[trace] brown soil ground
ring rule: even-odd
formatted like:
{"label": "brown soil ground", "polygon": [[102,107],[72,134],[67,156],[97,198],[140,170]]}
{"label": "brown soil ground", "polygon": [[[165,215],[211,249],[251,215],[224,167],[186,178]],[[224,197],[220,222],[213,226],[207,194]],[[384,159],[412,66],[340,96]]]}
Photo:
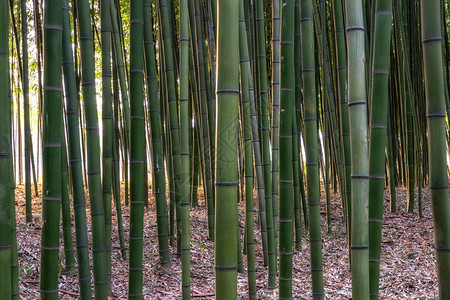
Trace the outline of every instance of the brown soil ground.
{"label": "brown soil ground", "polygon": [[[404,189],[397,189],[397,203],[398,213],[389,213],[389,194],[386,190],[385,214],[382,244],[382,255],[380,293],[380,299],[437,299],[437,280],[435,268],[435,254],[429,192],[423,190],[423,218],[419,219],[416,214],[406,213],[406,194]],[[324,282],[326,299],[351,299],[351,277],[348,266],[347,246],[339,195],[332,195],[332,233],[326,233],[326,222],[325,205],[322,206],[322,215]],[[181,259],[176,254],[176,248],[171,247],[171,267],[164,267],[159,263],[158,254],[155,207],[152,197],[149,207],[145,212],[144,247],[144,299],[179,299],[181,294]],[[41,218],[41,201],[33,194],[33,210],[34,222],[30,224],[25,223],[24,185],[19,185],[16,190],[17,228],[19,258],[21,299],[39,299],[39,277]],[[191,209],[191,294],[198,299],[214,299],[214,244],[207,239],[207,225],[206,208],[200,191],[199,206]],[[304,235],[301,251],[296,252],[293,259],[293,294],[296,299],[312,299],[308,236]],[[120,256],[115,211],[113,217],[112,288],[111,299],[127,299],[128,262]],[[277,299],[277,290],[268,290],[267,285],[267,269],[263,265],[259,228],[255,222],[257,281],[258,299]],[[78,299],[77,274],[70,275],[62,272],[59,279],[60,299]],[[248,299],[246,273],[238,275],[238,295],[240,299]],[[127,238],[129,226],[129,207],[123,207],[124,232]],[[239,204],[240,221],[242,235],[245,209],[243,204]],[[60,267],[63,271],[64,259],[61,251]],[[88,220],[88,235],[91,240],[90,220]],[[63,250],[62,236],[60,250]]]}

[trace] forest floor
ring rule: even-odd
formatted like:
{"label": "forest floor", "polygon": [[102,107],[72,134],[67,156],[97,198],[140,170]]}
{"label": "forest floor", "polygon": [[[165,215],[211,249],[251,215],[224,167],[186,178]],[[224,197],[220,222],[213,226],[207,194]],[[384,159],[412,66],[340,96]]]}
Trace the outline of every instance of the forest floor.
{"label": "forest floor", "polygon": [[[389,192],[385,192],[385,210],[383,230],[380,293],[380,299],[437,299],[437,279],[435,269],[435,250],[429,191],[424,188],[423,195],[423,218],[419,219],[417,214],[406,213],[406,190],[398,187],[397,192],[397,213],[389,213]],[[322,203],[322,233],[325,295],[327,299],[351,299],[351,276],[348,266],[348,251],[339,195],[332,194],[332,232],[327,234],[325,207]],[[176,255],[176,247],[171,247],[171,267],[164,267],[159,263],[154,199],[151,197],[149,207],[145,210],[144,231],[144,299],[179,299],[181,294],[181,258]],[[21,299],[39,299],[39,278],[41,219],[41,200],[33,194],[33,222],[27,225],[25,221],[25,208],[24,185],[18,185],[16,189],[17,230],[19,258]],[[214,245],[208,238],[206,208],[200,191],[199,206],[191,209],[191,293],[197,299],[214,299]],[[309,245],[307,237],[304,232],[301,251],[296,251],[293,258],[293,295],[295,299],[312,299]],[[111,299],[126,299],[128,284],[128,260],[121,259],[115,211],[113,211],[112,254],[112,288]],[[260,231],[255,219],[256,256],[257,278],[257,299],[277,299],[277,289],[271,291],[267,287],[268,270],[263,265]],[[60,263],[59,294],[61,299],[77,299],[79,295],[77,274],[64,274],[63,242],[61,235],[60,250]],[[247,284],[246,273],[238,274],[238,299],[247,299]],[[125,237],[129,234],[129,208],[122,205]],[[241,202],[239,206],[241,237],[243,233],[245,206]],[[90,219],[88,220],[88,234],[91,241]],[[244,264],[246,269],[246,258],[244,254]]]}

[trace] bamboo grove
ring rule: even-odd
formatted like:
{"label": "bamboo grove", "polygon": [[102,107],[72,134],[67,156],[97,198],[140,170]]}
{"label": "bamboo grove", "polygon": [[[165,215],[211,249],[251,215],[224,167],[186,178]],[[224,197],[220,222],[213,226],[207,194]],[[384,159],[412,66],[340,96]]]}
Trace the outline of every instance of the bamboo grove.
{"label": "bamboo grove", "polygon": [[[111,261],[114,247],[118,248],[122,259],[128,261],[128,298],[144,299],[144,227],[144,214],[154,200],[160,264],[170,268],[170,249],[174,248],[182,263],[179,294],[185,299],[191,298],[191,260],[190,208],[200,206],[207,219],[208,238],[214,242],[215,299],[237,299],[237,272],[247,274],[248,299],[257,299],[255,251],[262,251],[267,289],[278,289],[279,299],[297,298],[293,284],[294,252],[302,253],[304,239],[309,242],[311,291],[313,299],[326,299],[321,237],[334,231],[331,214],[339,215],[345,225],[353,299],[379,299],[379,292],[384,203],[389,202],[390,212],[398,212],[395,187],[406,187],[408,212],[422,219],[422,189],[429,186],[434,224],[436,263],[440,299],[450,299],[450,209],[448,197],[448,167],[450,99],[450,3],[446,0],[136,0],[132,1],[112,0],[1,0],[0,5],[0,239],[0,299],[20,298],[16,228],[15,185],[25,183],[26,222],[33,222],[32,194],[38,195],[38,183],[42,183],[42,207],[39,290],[42,299],[58,299],[60,233],[64,242],[64,272],[77,272],[80,299],[107,299],[114,280]],[[340,211],[331,211],[331,193],[339,195]],[[129,230],[124,230],[122,207],[130,211]],[[119,245],[112,245],[112,227],[118,228]],[[244,207],[244,215],[238,214],[238,207]]]}

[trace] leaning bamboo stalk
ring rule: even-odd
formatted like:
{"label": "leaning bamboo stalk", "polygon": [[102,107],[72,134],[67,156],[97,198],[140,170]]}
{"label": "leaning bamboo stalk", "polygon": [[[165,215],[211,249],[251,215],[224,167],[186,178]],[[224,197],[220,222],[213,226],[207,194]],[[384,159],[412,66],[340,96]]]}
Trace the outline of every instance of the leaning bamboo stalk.
{"label": "leaning bamboo stalk", "polygon": [[120,190],[120,184],[119,165],[120,161],[119,152],[119,142],[120,138],[119,121],[119,88],[117,70],[115,63],[114,52],[112,52],[113,56],[112,63],[113,61],[113,90],[114,100],[113,121],[114,130],[112,139],[113,147],[112,155],[113,165],[113,194],[115,206],[116,206],[117,222],[120,249],[123,260],[126,256],[126,250],[125,246],[124,237],[122,217],[122,210]]}

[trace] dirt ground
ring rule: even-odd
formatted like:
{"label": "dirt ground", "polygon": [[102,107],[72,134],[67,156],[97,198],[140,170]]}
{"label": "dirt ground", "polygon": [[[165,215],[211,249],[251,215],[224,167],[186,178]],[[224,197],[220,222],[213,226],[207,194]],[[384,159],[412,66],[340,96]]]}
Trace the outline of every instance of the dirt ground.
{"label": "dirt ground", "polygon": [[[417,214],[406,213],[406,191],[400,187],[397,191],[397,203],[398,213],[389,213],[389,193],[385,192],[385,210],[383,231],[380,294],[380,299],[438,299],[437,280],[435,268],[435,254],[429,192],[426,188],[423,192],[423,218],[419,219]],[[322,233],[325,295],[327,299],[351,299],[351,277],[348,267],[347,246],[339,195],[332,195],[332,233],[326,233],[326,225],[325,204],[322,205]],[[176,255],[176,248],[171,247],[171,267],[164,267],[159,263],[158,254],[155,207],[151,197],[149,207],[145,210],[144,231],[144,299],[181,299],[181,258]],[[16,187],[17,233],[18,240],[21,299],[39,299],[39,277],[41,218],[41,202],[33,193],[33,223],[25,224],[25,202],[23,184]],[[191,209],[191,295],[197,299],[214,299],[214,244],[207,239],[207,222],[206,209],[201,192],[199,206]],[[312,299],[308,237],[304,234],[301,251],[296,252],[293,259],[293,294],[295,299]],[[122,259],[120,254],[115,211],[113,212],[112,253],[112,290],[111,299],[127,299],[128,261]],[[267,269],[263,265],[259,228],[255,222],[257,282],[257,299],[277,299],[277,289],[271,291],[267,287]],[[61,235],[60,251],[61,255],[60,264],[61,274],[59,280],[60,299],[77,299],[79,295],[77,274],[64,274],[63,240]],[[246,273],[238,274],[238,298],[247,299],[247,284]],[[128,237],[129,227],[129,209],[123,205],[124,236]],[[243,230],[245,207],[241,202],[239,207],[241,234]],[[91,240],[90,219],[88,221],[88,235]],[[244,255],[244,263],[246,267],[246,259]]]}

